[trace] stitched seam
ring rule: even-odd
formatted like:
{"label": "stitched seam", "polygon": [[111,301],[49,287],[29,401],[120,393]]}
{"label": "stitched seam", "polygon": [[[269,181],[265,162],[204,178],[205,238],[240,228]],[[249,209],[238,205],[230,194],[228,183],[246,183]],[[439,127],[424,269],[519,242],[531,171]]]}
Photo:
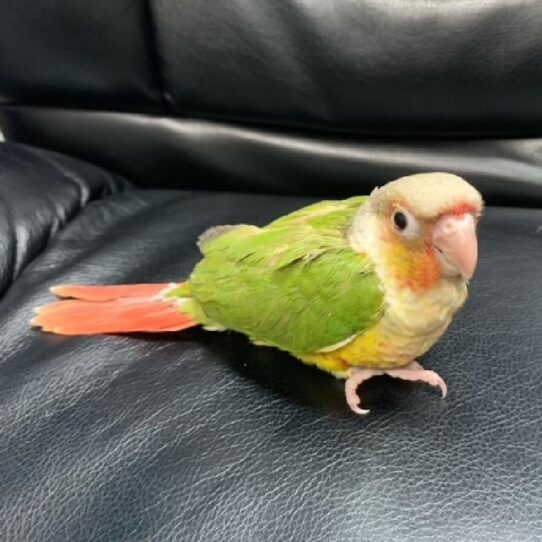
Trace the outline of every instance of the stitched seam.
{"label": "stitched seam", "polygon": [[144,4],[146,13],[145,24],[149,46],[149,50],[151,58],[151,63],[153,67],[153,75],[159,91],[161,103],[164,108],[170,112],[172,112],[174,108],[173,100],[169,91],[169,79],[166,70],[166,59],[160,50],[159,29],[155,15],[152,0],[146,0]]}

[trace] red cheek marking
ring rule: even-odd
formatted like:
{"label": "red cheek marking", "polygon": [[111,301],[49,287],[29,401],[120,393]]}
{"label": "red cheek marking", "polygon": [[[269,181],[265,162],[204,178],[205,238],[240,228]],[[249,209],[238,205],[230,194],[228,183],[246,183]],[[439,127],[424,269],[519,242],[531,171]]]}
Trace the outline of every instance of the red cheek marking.
{"label": "red cheek marking", "polygon": [[422,291],[431,289],[441,277],[440,267],[431,245],[427,244],[424,247],[414,251],[398,248],[390,253],[389,264],[394,271],[395,278],[403,288],[415,291]]}
{"label": "red cheek marking", "polygon": [[420,289],[430,289],[440,277],[440,268],[432,246],[426,244],[423,259],[423,263],[418,283]]}

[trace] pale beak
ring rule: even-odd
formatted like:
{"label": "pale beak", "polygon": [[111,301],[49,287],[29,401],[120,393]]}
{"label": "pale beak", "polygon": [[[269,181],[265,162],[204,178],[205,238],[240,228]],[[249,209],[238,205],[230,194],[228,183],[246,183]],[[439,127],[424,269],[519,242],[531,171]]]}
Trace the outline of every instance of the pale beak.
{"label": "pale beak", "polygon": [[473,275],[477,264],[478,250],[476,232],[476,226],[474,217],[469,213],[459,216],[447,215],[439,219],[434,229],[433,236],[433,243],[439,254],[445,273],[450,274],[454,271],[461,274],[466,279],[470,279]]}

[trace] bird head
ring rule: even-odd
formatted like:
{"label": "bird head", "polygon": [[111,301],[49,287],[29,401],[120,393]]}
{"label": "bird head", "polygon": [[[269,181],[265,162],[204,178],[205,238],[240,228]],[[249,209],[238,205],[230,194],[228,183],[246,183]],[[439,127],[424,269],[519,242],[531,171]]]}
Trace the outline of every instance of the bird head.
{"label": "bird head", "polygon": [[478,256],[476,228],[483,206],[482,197],[476,189],[460,177],[446,173],[425,173],[400,178],[374,190],[367,201],[362,205],[354,220],[349,235],[350,243],[356,251],[366,253],[378,264],[386,269],[386,274],[402,285],[414,290],[431,288],[438,280],[447,279],[468,281],[474,273]]}

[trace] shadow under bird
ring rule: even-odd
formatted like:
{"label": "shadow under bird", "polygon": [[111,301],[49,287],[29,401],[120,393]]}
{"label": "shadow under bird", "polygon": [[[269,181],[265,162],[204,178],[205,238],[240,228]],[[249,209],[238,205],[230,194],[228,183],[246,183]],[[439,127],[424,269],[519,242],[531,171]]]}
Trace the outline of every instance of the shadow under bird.
{"label": "shadow under bird", "polygon": [[62,300],[37,308],[32,324],[52,333],[71,335],[177,331],[199,325],[210,331],[232,330],[245,334],[253,343],[282,349],[300,360],[345,380],[346,402],[355,413],[365,414],[370,411],[361,408],[356,387],[373,376],[384,374],[405,380],[421,381],[440,388],[444,397],[447,391],[445,381],[433,371],[423,369],[415,359],[429,350],[446,330],[456,312],[467,300],[467,287],[477,264],[476,226],[484,204],[478,191],[459,176],[436,172],[403,177],[374,190],[369,196],[360,196],[338,201],[323,201],[292,212],[263,227],[242,224],[213,227],[201,235],[198,243],[203,256],[186,281],[168,284],[98,285],[63,285],[50,288]]}

